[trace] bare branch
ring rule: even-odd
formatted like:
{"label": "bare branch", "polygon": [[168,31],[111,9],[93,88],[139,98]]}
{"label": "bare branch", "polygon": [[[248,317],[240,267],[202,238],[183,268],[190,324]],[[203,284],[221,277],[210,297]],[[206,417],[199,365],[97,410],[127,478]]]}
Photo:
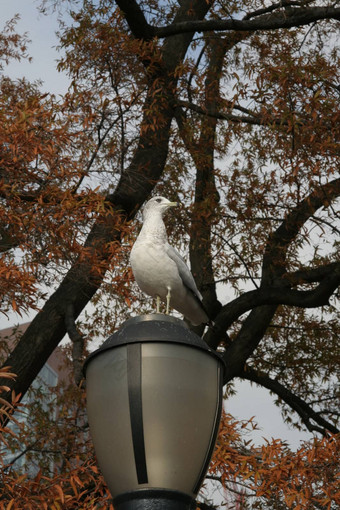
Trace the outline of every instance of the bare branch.
{"label": "bare branch", "polygon": [[213,343],[213,338],[221,334],[223,330],[228,330],[232,323],[245,313],[256,308],[266,305],[286,305],[307,308],[312,308],[322,306],[329,304],[329,299],[340,284],[340,262],[332,267],[331,271],[325,271],[325,275],[318,286],[314,290],[301,291],[285,287],[289,282],[279,284],[275,287],[262,287],[245,293],[223,306],[216,319],[215,327],[206,335],[205,339],[211,346]]}
{"label": "bare branch", "polygon": [[65,311],[65,323],[68,335],[73,344],[72,349],[73,374],[76,385],[79,386],[84,378],[82,369],[83,365],[84,357],[84,345],[85,341],[84,337],[78,330],[75,323],[75,315],[73,303],[69,303]]}
{"label": "bare branch", "polygon": [[331,274],[335,271],[339,271],[340,262],[331,262],[333,263],[326,264],[316,268],[307,268],[296,271],[292,273],[287,273],[284,278],[287,279],[292,286],[304,283],[310,283],[319,282],[323,280],[327,276]]}
{"label": "bare branch", "polygon": [[284,386],[277,380],[271,378],[265,374],[260,373],[247,366],[239,376],[243,379],[249,380],[266,388],[273,392],[277,395],[299,415],[304,424],[310,432],[316,431],[326,436],[329,432],[335,434],[340,431],[331,423],[322,418],[321,413],[314,411],[314,409],[302,399]]}
{"label": "bare branch", "polygon": [[[255,125],[262,125],[263,123],[260,117],[254,114],[245,116],[240,115],[236,115],[229,113],[218,111],[210,108],[208,109],[203,108],[190,102],[180,100],[176,103],[180,106],[187,108],[198,113],[215,119],[224,120],[230,121],[238,123],[245,123]],[[280,123],[276,118],[275,122]]]}
{"label": "bare branch", "polygon": [[264,285],[270,284],[272,279],[283,275],[285,271],[285,260],[288,247],[295,238],[306,221],[319,209],[324,206],[328,206],[336,197],[340,195],[340,177],[322,186],[316,188],[290,212],[278,228],[269,237],[263,260],[262,272]]}
{"label": "bare branch", "polygon": [[314,290],[300,291],[290,288],[289,281],[285,279],[285,260],[288,247],[306,221],[320,208],[325,205],[329,205],[340,193],[340,178],[314,189],[296,208],[291,211],[276,230],[270,235],[263,259],[262,278],[261,288],[246,293],[224,306],[215,319],[215,325],[205,334],[205,339],[210,346],[216,348],[224,339],[225,333],[234,320],[238,319],[243,314],[252,310],[244,322],[237,336],[227,349],[224,357],[227,364],[226,381],[237,375],[238,371],[242,370],[246,361],[258,345],[270,324],[279,304],[284,304],[292,306],[313,307],[326,305],[331,295],[340,283],[340,271],[338,265],[335,270],[327,273]]}
{"label": "bare branch", "polygon": [[[243,19],[245,20],[254,18],[261,15],[270,13],[278,9],[287,8],[287,7],[300,6],[301,8],[302,2],[294,1],[296,2],[290,1],[281,1],[277,3],[276,3],[264,8],[258,9],[247,14]],[[305,7],[307,3],[311,3],[312,0],[308,0],[303,3]]]}
{"label": "bare branch", "polygon": [[249,19],[250,14],[241,20],[236,19],[218,20],[188,21],[176,23],[163,27],[154,27],[153,32],[156,37],[163,38],[182,33],[191,32],[224,31],[244,31],[273,30],[281,28],[288,28],[302,26],[325,19],[329,19],[340,20],[340,8],[327,6],[324,7],[296,8],[292,7],[287,10],[281,10],[259,16]]}

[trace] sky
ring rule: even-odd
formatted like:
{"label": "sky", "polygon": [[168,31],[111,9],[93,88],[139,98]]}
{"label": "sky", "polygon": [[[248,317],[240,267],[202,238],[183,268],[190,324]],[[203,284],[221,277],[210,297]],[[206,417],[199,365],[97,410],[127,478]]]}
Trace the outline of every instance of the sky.
{"label": "sky", "polygon": [[22,34],[26,32],[31,42],[28,47],[28,53],[32,58],[32,62],[24,61],[19,62],[14,62],[5,68],[5,72],[13,78],[18,78],[25,77],[30,81],[43,80],[42,90],[56,94],[62,94],[67,90],[69,81],[66,75],[57,71],[56,66],[56,62],[60,55],[56,49],[58,41],[55,33],[58,29],[57,13],[50,10],[48,16],[39,13],[37,8],[42,0],[0,0],[0,27],[2,28],[5,22],[12,18],[15,14],[19,14],[21,18],[16,25],[18,33]]}
{"label": "sky", "polygon": [[[2,28],[5,21],[11,19],[17,12],[22,17],[17,26],[18,33],[27,32],[31,43],[28,48],[28,52],[33,59],[32,63],[25,62],[12,64],[3,71],[12,78],[25,77],[31,81],[38,80],[43,80],[42,90],[56,94],[62,94],[68,89],[68,77],[56,71],[56,60],[60,57],[55,48],[58,42],[55,32],[58,30],[57,15],[52,13],[47,16],[40,14],[37,9],[40,0],[0,0],[0,27]],[[289,428],[283,422],[279,409],[274,405],[273,400],[266,389],[260,388],[247,382],[236,382],[237,395],[228,399],[225,404],[225,410],[236,418],[242,420],[247,420],[253,417],[259,426],[259,430],[253,432],[249,437],[257,444],[264,444],[264,439],[279,438],[288,441],[292,448],[297,448],[301,441],[309,439],[311,434],[297,431]],[[0,317],[0,328],[5,328],[17,324],[23,323],[33,319],[34,313],[28,316],[21,317],[14,313],[6,317]]]}

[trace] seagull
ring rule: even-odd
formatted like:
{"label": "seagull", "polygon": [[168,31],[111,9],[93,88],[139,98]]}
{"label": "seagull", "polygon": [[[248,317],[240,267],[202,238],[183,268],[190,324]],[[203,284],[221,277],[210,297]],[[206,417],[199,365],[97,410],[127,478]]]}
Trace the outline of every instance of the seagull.
{"label": "seagull", "polygon": [[168,242],[163,216],[168,209],[178,204],[160,196],[155,196],[146,203],[143,213],[143,225],[139,235],[131,250],[130,263],[136,281],[141,290],[147,294],[157,299],[157,314],[160,310],[160,301],[166,302],[166,314],[169,314],[170,306],[179,312],[194,325],[209,323],[209,318],[202,304],[202,296],[198,290],[193,277],[183,258]]}

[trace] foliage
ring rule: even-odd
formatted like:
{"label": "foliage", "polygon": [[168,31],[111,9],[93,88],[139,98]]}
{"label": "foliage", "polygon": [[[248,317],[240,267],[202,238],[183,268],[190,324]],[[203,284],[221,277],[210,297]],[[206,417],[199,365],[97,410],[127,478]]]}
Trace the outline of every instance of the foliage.
{"label": "foliage", "polygon": [[339,436],[334,436],[320,439],[316,438],[310,442],[306,442],[295,451],[291,451],[289,447],[278,439],[267,440],[265,445],[257,448],[248,441],[242,440],[242,432],[252,424],[235,422],[230,416],[224,414],[222,421],[216,449],[210,469],[210,473],[217,477],[226,488],[232,487],[233,482],[245,501],[251,501],[251,508],[288,508],[301,509],[314,507],[329,508],[334,508],[340,503],[339,480]]}
{"label": "foliage", "polygon": [[[67,356],[76,381],[69,388],[57,389],[53,399],[61,411],[52,426],[44,406],[31,406],[32,432],[18,418],[19,436],[4,429],[2,437],[15,451],[19,440],[27,449],[25,458],[38,461],[43,469],[32,479],[16,472],[14,467],[1,469],[3,486],[9,487],[2,508],[36,508],[38,503],[47,508],[92,508],[109,505],[109,497],[96,468],[86,429],[78,436],[74,431],[85,426],[81,363],[96,338],[111,334],[128,315],[151,310],[151,303],[134,286],[127,259],[138,227],[140,207],[152,192],[162,194],[183,204],[168,220],[169,235],[180,250],[188,248],[191,267],[215,327],[195,329],[213,349],[219,349],[226,361],[227,394],[236,378],[252,381],[273,392],[288,424],[322,435],[294,452],[277,440],[261,448],[243,442],[244,425],[224,416],[211,474],[234,497],[246,508],[332,508],[340,502],[336,483],[338,418],[337,386],[339,321],[338,288],[340,282],[338,201],[340,193],[339,168],[339,50],[335,43],[340,9],[324,1],[270,3],[262,0],[173,2],[88,0],[69,3],[72,22],[61,23],[59,39],[65,54],[57,66],[70,76],[70,90],[61,98],[41,93],[39,84],[12,80],[4,74],[0,80],[0,312],[36,310],[35,318],[4,361],[17,376],[15,380],[2,371],[4,422],[9,418],[13,397],[16,407],[50,354],[67,332],[70,340]],[[0,34],[0,69],[10,60],[27,58],[27,37],[16,34],[13,19]],[[57,472],[49,472],[51,460],[59,465]],[[67,5],[59,1],[60,12],[67,12]]]}
{"label": "foliage", "polygon": [[[1,427],[0,443],[1,465],[0,490],[1,494],[0,509],[32,509],[41,508],[54,510],[83,508],[88,509],[98,508],[99,501],[107,509],[112,509],[111,498],[97,467],[84,418],[84,394],[73,387],[50,389],[54,397],[47,409],[41,405],[44,395],[40,395],[40,389],[35,390],[30,404],[20,406],[15,415],[14,426]],[[7,369],[1,369],[1,375],[9,378],[14,376]],[[25,459],[19,470],[16,466],[20,457]],[[57,408],[58,412],[56,420],[51,421],[51,417]],[[29,419],[22,418],[26,413]],[[33,465],[40,467],[32,470]]]}

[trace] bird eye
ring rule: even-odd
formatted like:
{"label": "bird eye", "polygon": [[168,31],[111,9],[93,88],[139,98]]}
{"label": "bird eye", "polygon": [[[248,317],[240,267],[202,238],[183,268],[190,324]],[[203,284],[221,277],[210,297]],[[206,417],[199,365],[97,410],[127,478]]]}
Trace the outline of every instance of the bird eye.
{"label": "bird eye", "polygon": [[163,199],[160,198],[156,199],[157,204],[158,203],[161,203],[163,201],[161,200]]}

